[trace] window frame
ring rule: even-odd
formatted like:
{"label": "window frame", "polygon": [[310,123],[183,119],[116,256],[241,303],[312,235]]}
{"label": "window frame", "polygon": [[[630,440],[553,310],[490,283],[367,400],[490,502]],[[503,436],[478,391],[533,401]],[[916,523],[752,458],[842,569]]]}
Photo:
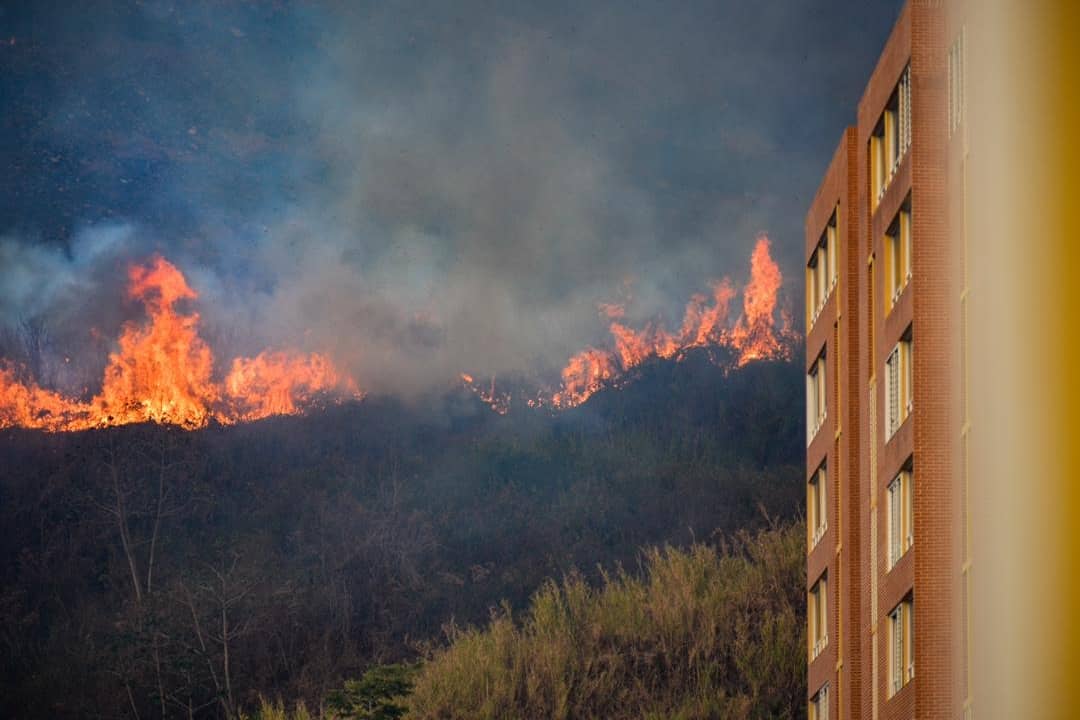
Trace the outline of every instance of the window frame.
{"label": "window frame", "polygon": [[910,459],[887,486],[888,554],[888,569],[892,570],[914,545],[914,508],[913,504],[914,484],[913,464]]}
{"label": "window frame", "polygon": [[829,496],[828,487],[827,459],[815,471],[808,482],[807,514],[810,533],[809,548],[814,549],[824,536],[827,531],[829,510],[828,501]]}
{"label": "window frame", "polygon": [[876,209],[892,182],[910,149],[912,141],[911,102],[911,71],[909,62],[901,73],[896,85],[888,100],[870,137],[868,149],[869,153],[871,210]]}
{"label": "window frame", "polygon": [[828,645],[829,638],[828,629],[828,571],[824,570],[808,593],[808,632],[807,636],[809,660],[812,661],[820,655]]}
{"label": "window frame", "polygon": [[902,600],[888,613],[889,631],[889,697],[894,696],[915,678],[914,648],[914,609],[913,596],[909,595]]}
{"label": "window frame", "polygon": [[966,43],[966,28],[962,26],[948,50],[948,68],[947,72],[948,86],[947,90],[948,102],[948,122],[947,131],[950,138],[959,130],[964,120],[966,81],[965,47]]}
{"label": "window frame", "polygon": [[839,272],[838,258],[839,256],[839,206],[837,205],[834,209],[825,230],[825,246],[828,257],[829,283],[829,293],[831,294],[838,284]]}
{"label": "window frame", "polygon": [[838,261],[839,225],[838,227],[839,203],[837,203],[807,263],[806,275],[807,289],[807,328],[808,332],[818,318],[838,283],[839,272]]}
{"label": "window frame", "polygon": [[885,290],[886,315],[896,306],[912,279],[912,219],[911,198],[909,193],[884,235],[885,259],[883,270],[886,280],[883,286]]}
{"label": "window frame", "polygon": [[885,437],[887,442],[891,439],[913,413],[914,406],[913,399],[913,329],[909,326],[887,356],[885,362],[884,385]]}
{"label": "window frame", "polygon": [[807,373],[807,447],[811,444],[819,431],[825,425],[827,417],[827,401],[826,350],[824,347]]}
{"label": "window frame", "polygon": [[819,689],[809,701],[808,714],[808,720],[828,720],[829,716],[829,685],[826,681]]}

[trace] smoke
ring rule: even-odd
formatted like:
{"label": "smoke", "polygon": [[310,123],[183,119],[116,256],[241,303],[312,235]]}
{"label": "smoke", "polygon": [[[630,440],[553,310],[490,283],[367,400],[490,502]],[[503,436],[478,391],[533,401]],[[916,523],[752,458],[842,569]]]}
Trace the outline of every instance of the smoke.
{"label": "smoke", "polygon": [[[258,323],[269,332],[281,329],[293,337],[300,331],[356,363],[359,376],[372,379],[375,386],[413,386],[466,371],[485,375],[561,364],[582,341],[600,329],[594,306],[657,240],[648,199],[620,179],[607,152],[573,121],[552,109],[570,104],[570,71],[544,59],[551,45],[527,34],[486,49],[488,64],[465,83],[455,62],[431,68],[401,107],[370,115],[364,77],[367,59],[345,48],[330,51],[336,65],[331,80],[304,90],[303,107],[317,119],[316,139],[321,153],[335,159],[330,180],[278,230],[271,231],[256,260],[261,270],[278,279],[271,295],[258,308]],[[319,238],[316,246],[300,237]]]}
{"label": "smoke", "polygon": [[[137,309],[123,302],[124,265],[156,250],[178,265],[198,292],[204,334],[221,356],[249,354],[268,345],[328,353],[367,389],[409,394],[450,383],[463,371],[477,375],[556,372],[581,347],[605,340],[608,321],[597,312],[598,303],[625,300],[630,324],[661,316],[676,325],[688,298],[725,274],[742,286],[756,233],[769,230],[786,276],[799,277],[802,213],[881,38],[866,33],[863,63],[851,63],[852,48],[813,39],[868,20],[832,3],[821,9],[750,8],[741,3],[673,9],[667,3],[599,3],[582,15],[575,4],[537,6],[472,2],[425,8],[406,3],[286,5],[152,2],[106,12],[29,9],[6,18],[18,40],[9,81],[16,114],[42,116],[22,205],[5,208],[21,227],[41,227],[44,237],[14,233],[0,240],[0,323],[29,315],[50,317],[56,346],[100,360],[110,337]],[[819,97],[814,81],[833,65],[844,68],[844,85]],[[875,24],[885,33],[895,14],[877,9]],[[40,66],[59,80],[48,84],[34,79]]]}
{"label": "smoke", "polygon": [[0,339],[0,358],[22,364],[40,383],[80,393],[99,378],[107,356],[123,322],[130,317],[131,309],[123,296],[126,258],[139,255],[142,245],[131,225],[104,225],[75,233],[66,249],[12,235],[0,236]]}
{"label": "smoke", "polygon": [[103,264],[125,253],[131,246],[132,230],[129,226],[118,225],[86,230],[73,237],[67,251],[48,245],[31,243],[11,235],[0,236],[0,266],[4,271],[0,275],[0,322],[13,324],[20,320],[34,317],[83,304],[85,297],[98,293],[97,276],[101,273]]}

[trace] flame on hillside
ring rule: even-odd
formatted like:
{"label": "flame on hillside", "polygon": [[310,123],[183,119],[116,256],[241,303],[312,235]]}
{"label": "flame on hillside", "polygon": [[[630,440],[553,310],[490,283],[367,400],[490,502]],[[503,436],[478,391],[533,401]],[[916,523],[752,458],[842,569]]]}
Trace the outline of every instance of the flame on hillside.
{"label": "flame on hillside", "polygon": [[495,376],[491,377],[489,384],[481,385],[471,375],[461,372],[460,377],[464,385],[468,388],[483,402],[500,415],[504,415],[509,412],[511,401],[510,393],[497,390]]}
{"label": "flame on hillside", "polygon": [[[686,305],[681,325],[677,331],[668,331],[659,323],[651,323],[637,330],[624,322],[627,307],[620,303],[600,303],[598,310],[608,319],[613,348],[589,347],[571,357],[562,371],[558,389],[541,393],[526,402],[531,407],[549,406],[561,410],[579,405],[600,389],[618,385],[630,370],[652,358],[682,360],[691,349],[719,347],[729,349],[736,367],[758,360],[790,359],[796,338],[788,315],[783,312],[777,324],[778,293],[784,278],[770,254],[770,241],[763,233],[757,239],[751,258],[750,280],[742,290],[742,311],[734,322],[730,321],[731,304],[738,293],[728,277],[711,283],[711,292],[695,294]],[[502,415],[510,405],[509,394],[497,392],[493,378],[490,387],[478,387],[469,375],[462,375],[465,385]]]}
{"label": "flame on hillside", "polygon": [[145,323],[129,323],[123,328],[116,351],[110,354],[99,393],[86,402],[25,382],[20,382],[13,367],[0,364],[0,427],[17,426],[55,431],[69,431],[150,421],[193,429],[206,426],[212,419],[224,424],[255,420],[272,415],[297,413],[320,397],[357,398],[362,396],[353,380],[336,369],[329,359],[317,353],[264,352],[253,358],[235,358],[222,383],[212,380],[214,361],[210,348],[198,335],[199,314],[178,311],[177,303],[198,298],[180,271],[159,255],[145,265],[132,265],[128,273],[128,298],[142,302],[148,315]]}

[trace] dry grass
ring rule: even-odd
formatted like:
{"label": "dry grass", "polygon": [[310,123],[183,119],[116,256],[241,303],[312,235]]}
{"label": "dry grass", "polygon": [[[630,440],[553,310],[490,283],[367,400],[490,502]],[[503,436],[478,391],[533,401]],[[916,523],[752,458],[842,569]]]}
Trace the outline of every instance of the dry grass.
{"label": "dry grass", "polygon": [[417,720],[495,718],[799,718],[805,710],[804,533],[802,524],[737,535],[717,548],[698,544],[685,552],[669,548],[646,550],[640,578],[621,571],[606,576],[598,589],[576,575],[546,585],[536,593],[527,612],[517,620],[506,607],[495,614],[486,629],[450,629],[450,646],[434,652],[416,680],[408,717]]}
{"label": "dry grass", "polygon": [[272,702],[262,698],[254,714],[250,716],[241,714],[241,720],[313,720],[317,717],[322,717],[322,715],[312,715],[302,701],[297,703],[290,712],[283,702],[279,700]]}

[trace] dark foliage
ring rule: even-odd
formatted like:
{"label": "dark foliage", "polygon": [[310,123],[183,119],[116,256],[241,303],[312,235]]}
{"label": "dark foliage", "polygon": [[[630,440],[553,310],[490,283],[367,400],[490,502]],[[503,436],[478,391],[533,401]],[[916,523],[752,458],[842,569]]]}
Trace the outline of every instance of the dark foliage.
{"label": "dark foliage", "polygon": [[416,667],[402,664],[376,665],[366,671],[359,680],[347,680],[343,689],[331,692],[327,700],[328,711],[335,717],[344,720],[395,720],[404,716],[407,710],[403,699],[411,693]]}
{"label": "dark foliage", "polygon": [[235,716],[262,696],[308,700],[309,707],[373,664],[414,659],[416,643],[438,636],[445,622],[480,623],[502,599],[521,609],[543,581],[578,568],[595,581],[597,563],[634,565],[638,547],[654,544],[688,545],[715,532],[761,525],[765,515],[792,516],[802,500],[802,373],[791,363],[756,363],[727,374],[701,357],[648,365],[628,388],[600,393],[580,408],[556,415],[517,411],[500,418],[466,394],[454,394],[422,407],[380,397],[310,415],[192,433],[152,425],[55,436],[14,430],[0,433],[0,713],[18,717]]}

